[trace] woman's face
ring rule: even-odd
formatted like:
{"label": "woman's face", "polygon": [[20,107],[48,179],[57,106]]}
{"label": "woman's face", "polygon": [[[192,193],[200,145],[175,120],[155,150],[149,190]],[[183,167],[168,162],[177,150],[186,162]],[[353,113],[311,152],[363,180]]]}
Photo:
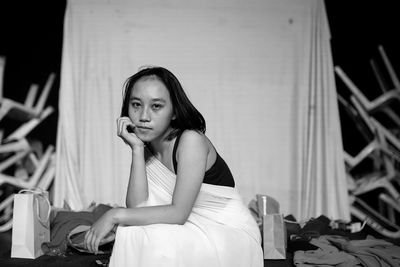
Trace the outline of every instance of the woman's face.
{"label": "woman's face", "polygon": [[135,134],[144,142],[150,142],[154,140],[162,139],[168,135],[171,121],[174,117],[173,107],[169,92],[163,82],[162,82],[155,77],[150,76],[139,79],[134,85],[131,91],[128,111],[129,117],[135,126]]}

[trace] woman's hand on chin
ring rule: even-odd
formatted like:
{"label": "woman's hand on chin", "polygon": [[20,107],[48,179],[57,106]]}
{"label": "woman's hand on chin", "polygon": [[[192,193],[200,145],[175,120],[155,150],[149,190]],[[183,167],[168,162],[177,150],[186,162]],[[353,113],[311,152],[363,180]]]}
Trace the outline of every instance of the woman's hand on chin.
{"label": "woman's hand on chin", "polygon": [[121,117],[117,119],[117,135],[127,144],[133,149],[136,147],[144,147],[144,144],[142,140],[140,140],[134,132],[135,127],[136,127],[132,122],[129,117]]}

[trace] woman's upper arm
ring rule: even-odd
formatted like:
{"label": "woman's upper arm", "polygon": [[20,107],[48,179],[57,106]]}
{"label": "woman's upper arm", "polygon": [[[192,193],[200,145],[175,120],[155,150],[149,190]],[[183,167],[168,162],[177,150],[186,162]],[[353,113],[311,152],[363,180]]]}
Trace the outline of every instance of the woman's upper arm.
{"label": "woman's upper arm", "polygon": [[181,138],[177,152],[177,162],[178,162],[176,183],[173,196],[172,204],[178,209],[183,223],[186,221],[196,200],[199,191],[204,178],[204,175],[206,170],[207,158],[209,150],[205,136],[195,131],[185,131]]}

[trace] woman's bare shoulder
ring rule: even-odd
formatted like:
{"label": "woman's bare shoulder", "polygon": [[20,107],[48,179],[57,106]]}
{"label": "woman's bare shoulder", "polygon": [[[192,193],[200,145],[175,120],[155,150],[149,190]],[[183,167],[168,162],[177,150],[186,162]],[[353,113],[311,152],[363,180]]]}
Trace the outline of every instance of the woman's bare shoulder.
{"label": "woman's bare shoulder", "polygon": [[[209,139],[205,134],[195,130],[185,130],[182,134],[181,140],[179,145],[180,146],[182,142],[182,149],[196,149],[196,151],[202,150],[205,151],[208,156],[212,156],[211,157],[212,162],[216,154],[216,150],[212,143]],[[178,154],[179,152],[179,147],[178,148]]]}
{"label": "woman's bare shoulder", "polygon": [[194,130],[185,130],[182,134],[180,144],[182,143],[184,146],[187,145],[200,146],[204,146],[208,147],[208,143],[209,141],[207,137],[202,133],[198,131]]}

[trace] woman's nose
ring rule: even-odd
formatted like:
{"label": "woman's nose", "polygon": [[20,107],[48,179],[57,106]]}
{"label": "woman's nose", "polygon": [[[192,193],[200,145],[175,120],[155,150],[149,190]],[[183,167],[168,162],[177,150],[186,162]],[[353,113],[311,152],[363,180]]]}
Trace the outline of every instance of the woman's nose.
{"label": "woman's nose", "polygon": [[142,109],[142,111],[140,115],[140,121],[150,121],[150,116],[147,108],[143,108],[145,109]]}

